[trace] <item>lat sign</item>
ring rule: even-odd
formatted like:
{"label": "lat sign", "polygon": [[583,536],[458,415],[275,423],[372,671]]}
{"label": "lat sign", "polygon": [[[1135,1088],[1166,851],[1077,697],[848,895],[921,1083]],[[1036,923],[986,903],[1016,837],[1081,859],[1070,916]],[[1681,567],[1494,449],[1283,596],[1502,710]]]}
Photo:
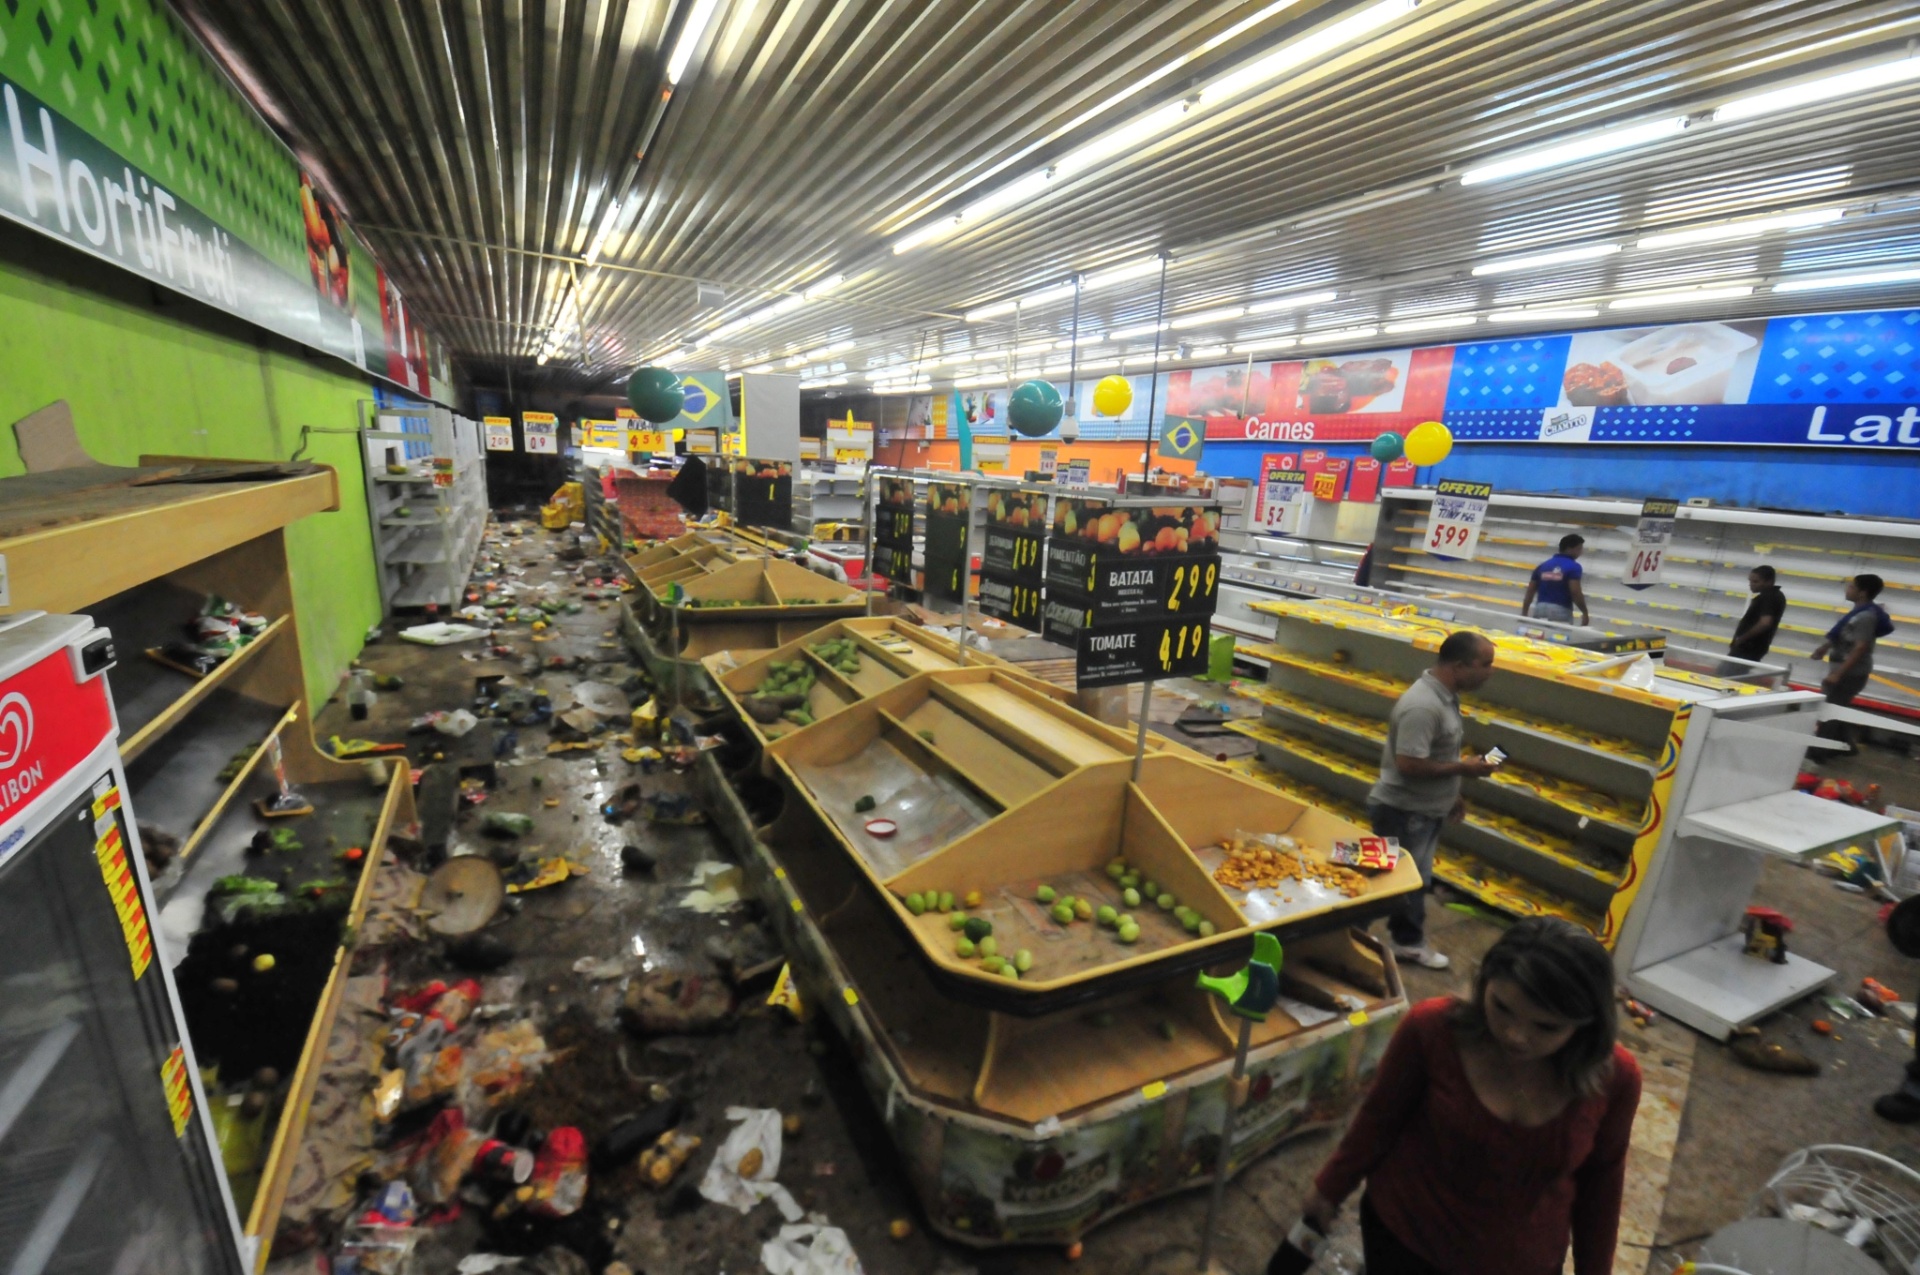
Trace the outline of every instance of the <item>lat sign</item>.
{"label": "lat sign", "polygon": [[1491,484],[1446,480],[1438,483],[1422,548],[1430,554],[1464,560],[1474,559],[1491,494]]}
{"label": "lat sign", "polygon": [[1631,586],[1647,586],[1658,582],[1664,563],[1664,557],[1673,536],[1678,506],[1676,501],[1648,499],[1643,505],[1623,582]]}

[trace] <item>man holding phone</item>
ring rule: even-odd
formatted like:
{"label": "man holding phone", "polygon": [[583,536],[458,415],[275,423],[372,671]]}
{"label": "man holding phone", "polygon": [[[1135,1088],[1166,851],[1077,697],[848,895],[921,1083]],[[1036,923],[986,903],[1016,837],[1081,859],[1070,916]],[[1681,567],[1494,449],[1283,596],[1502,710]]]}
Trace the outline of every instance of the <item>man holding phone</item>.
{"label": "man holding phone", "polygon": [[1449,958],[1432,948],[1425,940],[1425,900],[1432,887],[1434,854],[1443,824],[1465,816],[1460,783],[1465,776],[1482,777],[1493,773],[1498,760],[1461,755],[1465,724],[1459,709],[1459,693],[1476,690],[1487,682],[1493,669],[1495,649],[1491,641],[1476,632],[1462,631],[1451,634],[1441,645],[1436,663],[1399,697],[1390,714],[1378,780],[1369,794],[1367,806],[1373,834],[1394,838],[1420,869],[1422,889],[1398,899],[1388,921],[1390,946],[1397,957],[1436,970],[1448,968]]}

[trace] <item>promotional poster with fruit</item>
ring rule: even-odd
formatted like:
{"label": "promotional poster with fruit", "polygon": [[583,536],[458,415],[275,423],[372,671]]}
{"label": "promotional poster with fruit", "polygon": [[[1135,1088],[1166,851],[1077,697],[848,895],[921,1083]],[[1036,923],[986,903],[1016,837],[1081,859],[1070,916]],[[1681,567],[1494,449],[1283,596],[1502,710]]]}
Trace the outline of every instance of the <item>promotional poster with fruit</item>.
{"label": "promotional poster with fruit", "polygon": [[740,458],[732,462],[733,484],[736,507],[733,512],[737,523],[744,526],[761,526],[789,529],[792,522],[792,465],[790,461]]}
{"label": "promotional poster with fruit", "polygon": [[986,524],[981,566],[980,606],[983,612],[1014,623],[1029,625],[1038,619],[1045,553],[1047,493],[1040,491],[993,489],[986,497]]}
{"label": "promotional poster with fruit", "polygon": [[969,584],[968,542],[971,489],[963,483],[928,483],[927,511],[925,529],[925,592],[934,597],[957,601],[963,597]]}
{"label": "promotional poster with fruit", "polygon": [[1056,501],[1046,574],[1050,591],[1068,595],[1094,612],[1093,624],[1157,615],[1204,615],[1212,612],[1219,574],[1218,535],[1220,508],[1212,505],[1122,505],[1091,498],[1066,498]]}

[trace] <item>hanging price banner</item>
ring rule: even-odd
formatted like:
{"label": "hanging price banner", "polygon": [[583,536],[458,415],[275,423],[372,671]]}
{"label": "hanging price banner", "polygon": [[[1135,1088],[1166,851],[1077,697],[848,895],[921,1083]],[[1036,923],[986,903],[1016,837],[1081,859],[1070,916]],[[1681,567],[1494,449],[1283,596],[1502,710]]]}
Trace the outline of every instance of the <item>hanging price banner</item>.
{"label": "hanging price banner", "polygon": [[[1085,689],[1202,673],[1207,668],[1210,617],[1162,618],[1115,626],[1078,630],[1076,642],[1076,687]],[[1051,636],[1073,627],[1055,612],[1069,608],[1050,600],[1044,604],[1043,630]]]}
{"label": "hanging price banner", "polygon": [[514,450],[512,423],[511,418],[490,416],[483,419],[485,449],[489,451],[501,451],[510,452]]}
{"label": "hanging price banner", "polygon": [[968,592],[970,568],[968,546],[971,503],[971,488],[959,483],[929,483],[927,487],[924,552],[925,576],[924,591],[931,596],[959,600]]}
{"label": "hanging price banner", "polygon": [[1438,483],[1422,548],[1430,554],[1461,560],[1474,559],[1491,494],[1490,484],[1446,480]]}
{"label": "hanging price banner", "polygon": [[525,451],[531,454],[558,454],[557,437],[557,417],[550,413],[538,412],[523,412],[522,419],[524,445]]}
{"label": "hanging price banner", "polygon": [[1650,499],[1644,502],[1623,582],[1631,586],[1644,587],[1657,583],[1664,565],[1664,557],[1673,536],[1678,506],[1674,501]]}
{"label": "hanging price banner", "polygon": [[1272,529],[1280,526],[1287,513],[1300,499],[1305,489],[1307,476],[1304,471],[1296,469],[1271,469],[1266,474],[1262,487],[1258,523],[1264,529]]}
{"label": "hanging price banner", "polygon": [[1085,489],[1089,486],[1090,468],[1090,461],[1085,459],[1069,459],[1065,486],[1075,489]]}
{"label": "hanging price banner", "polygon": [[671,452],[673,448],[670,434],[665,431],[631,427],[626,430],[626,444],[628,452]]}

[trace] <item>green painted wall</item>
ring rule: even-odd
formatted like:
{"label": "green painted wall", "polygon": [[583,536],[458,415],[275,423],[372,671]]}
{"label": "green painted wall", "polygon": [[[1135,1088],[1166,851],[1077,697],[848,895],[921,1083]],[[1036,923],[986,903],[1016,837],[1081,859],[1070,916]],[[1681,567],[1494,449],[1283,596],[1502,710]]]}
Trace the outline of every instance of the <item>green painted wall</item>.
{"label": "green painted wall", "polygon": [[[335,362],[53,245],[16,227],[0,224],[0,427],[62,397],[70,403],[80,441],[92,456],[107,464],[134,465],[142,453],[285,459],[300,445],[300,426],[356,427],[358,400],[372,397],[370,387]],[[358,438],[315,433],[305,457],[336,467],[342,508],[298,521],[286,530],[308,694],[316,705],[332,694],[370,627],[381,619]],[[23,472],[15,443],[10,431],[0,434],[0,477]]]}

